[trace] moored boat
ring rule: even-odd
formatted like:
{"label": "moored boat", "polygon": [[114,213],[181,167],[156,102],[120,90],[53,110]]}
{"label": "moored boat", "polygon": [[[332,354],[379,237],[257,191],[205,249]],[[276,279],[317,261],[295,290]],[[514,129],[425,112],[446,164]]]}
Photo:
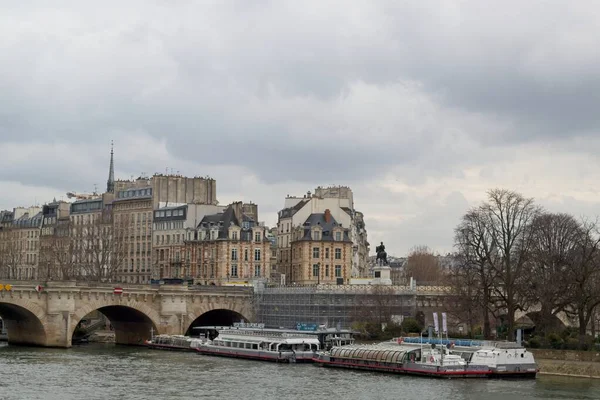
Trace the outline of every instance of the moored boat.
{"label": "moored boat", "polygon": [[412,338],[406,337],[393,340],[397,343],[404,345],[431,344],[444,345],[448,346],[449,353],[453,355],[458,355],[471,365],[487,366],[490,370],[490,377],[531,378],[535,379],[539,370],[532,353],[522,346],[515,342],[491,341],[477,341],[454,339],[442,339]]}
{"label": "moored boat", "polygon": [[193,338],[188,336],[178,335],[158,335],[145,342],[146,346],[153,349],[186,351],[193,351],[203,343],[206,340],[202,338]]}
{"label": "moored boat", "polygon": [[235,323],[231,326],[202,326],[194,327],[193,329],[200,332],[207,337],[213,338],[222,333],[236,333],[262,336],[287,338],[302,337],[312,337],[318,339],[320,350],[327,350],[335,346],[342,346],[354,344],[355,340],[353,336],[354,332],[350,330],[322,327],[316,325],[302,326],[306,324],[298,324],[297,329],[274,328],[265,328],[265,324],[241,323]]}
{"label": "moored boat", "polygon": [[416,375],[443,378],[456,378],[485,377],[489,376],[491,370],[485,365],[470,365],[461,356],[450,354],[445,346],[394,345],[389,343],[371,345],[334,347],[329,351],[321,352],[316,355],[314,360],[316,364],[325,367],[344,368],[383,372],[399,374]]}
{"label": "moored boat", "polygon": [[202,344],[195,350],[201,354],[218,356],[259,360],[288,363],[307,362],[312,362],[314,356],[319,349],[319,342],[317,338],[306,335],[297,335],[293,337],[271,336],[265,333],[261,335],[254,332],[236,331],[219,331],[219,333],[217,337]]}

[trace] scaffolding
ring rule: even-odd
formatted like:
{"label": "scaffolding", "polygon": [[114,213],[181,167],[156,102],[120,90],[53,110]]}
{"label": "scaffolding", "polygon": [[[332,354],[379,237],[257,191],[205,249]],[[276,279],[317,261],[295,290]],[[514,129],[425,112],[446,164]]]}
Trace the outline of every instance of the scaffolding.
{"label": "scaffolding", "polygon": [[378,320],[387,322],[391,320],[400,321],[405,317],[411,317],[415,315],[416,302],[416,293],[405,286],[335,285],[316,285],[314,286],[268,287],[255,291],[255,308],[256,321],[271,327],[289,328],[295,329],[298,324],[309,324],[324,325],[341,329],[349,329],[354,321]]}

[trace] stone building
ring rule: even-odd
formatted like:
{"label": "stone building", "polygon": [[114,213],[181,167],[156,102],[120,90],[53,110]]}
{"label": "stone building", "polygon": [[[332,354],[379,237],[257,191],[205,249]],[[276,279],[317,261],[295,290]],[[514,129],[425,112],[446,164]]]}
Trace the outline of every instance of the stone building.
{"label": "stone building", "polygon": [[217,205],[218,203],[216,196],[216,182],[213,178],[193,177],[193,178],[170,174],[170,175],[155,174],[151,179],[153,194],[153,209],[159,208],[161,204],[169,205],[174,204],[194,204]]}
{"label": "stone building", "polygon": [[330,210],[326,209],[324,213],[315,213],[310,215],[302,225],[293,229],[291,247],[292,258],[291,279],[288,283],[294,285],[321,284],[347,284],[351,276],[352,254],[352,242],[349,237],[349,230],[340,225],[333,217]]}
{"label": "stone building", "polygon": [[292,256],[291,251],[292,233],[296,227],[301,227],[310,215],[316,213],[323,213],[328,209],[339,225],[347,229],[349,238],[352,242],[351,261],[350,273],[352,277],[365,277],[369,275],[368,261],[369,245],[364,220],[364,215],[360,212],[355,210],[352,191],[349,187],[334,186],[326,188],[317,187],[314,194],[309,191],[306,195],[299,197],[286,196],[284,207],[278,214],[277,256],[278,268],[285,277],[287,284],[291,283],[288,278],[292,271]]}
{"label": "stone building", "polygon": [[238,283],[245,283],[255,280],[266,280],[270,277],[271,245],[267,235],[268,229],[243,213],[243,204],[239,202],[228,206],[223,212],[205,216],[198,225],[194,233],[193,237],[187,238],[183,247],[185,264],[189,264],[191,273],[197,283],[211,285],[220,285]]}
{"label": "stone building", "polygon": [[149,283],[151,278],[152,264],[152,222],[153,218],[152,199],[152,188],[148,186],[138,186],[118,191],[112,204],[113,222],[113,228],[116,235],[124,241],[125,261],[118,272],[116,278],[118,282],[135,283]]}
{"label": "stone building", "polygon": [[68,280],[73,278],[73,272],[72,251],[70,237],[70,204],[65,201],[54,201],[42,207],[42,221],[40,239],[40,243],[39,270],[38,277],[43,280]]}
{"label": "stone building", "polygon": [[189,264],[182,257],[183,249],[185,240],[193,240],[196,234],[196,229],[201,220],[206,216],[221,212],[227,207],[222,206],[198,204],[183,204],[179,205],[167,206],[154,210],[152,247],[153,251],[153,279],[174,278],[192,279],[193,275]]}
{"label": "stone building", "polygon": [[127,245],[123,236],[125,231],[118,229],[113,229],[114,224],[112,210],[114,193],[105,193],[101,196],[71,202],[69,215],[70,221],[70,245],[73,256],[74,278],[91,281],[116,281],[118,274],[123,272],[127,267],[127,255],[126,251]]}
{"label": "stone building", "polygon": [[0,275],[7,279],[32,279],[37,278],[39,259],[40,230],[42,220],[41,207],[17,207],[11,212],[5,212],[2,216],[2,225],[0,231]]}

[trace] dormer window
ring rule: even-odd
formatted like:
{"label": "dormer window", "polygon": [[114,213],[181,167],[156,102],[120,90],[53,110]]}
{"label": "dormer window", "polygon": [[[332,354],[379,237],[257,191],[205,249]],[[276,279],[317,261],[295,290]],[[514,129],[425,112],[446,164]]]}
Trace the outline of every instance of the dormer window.
{"label": "dormer window", "polygon": [[321,232],[318,230],[313,230],[312,233],[312,240],[318,241],[321,240]]}
{"label": "dormer window", "polygon": [[231,233],[231,239],[234,240],[238,240],[238,232],[234,230]]}
{"label": "dormer window", "polygon": [[255,241],[256,242],[260,242],[261,240],[261,234],[260,232],[256,232],[254,237]]}
{"label": "dormer window", "polygon": [[342,239],[342,233],[338,231],[339,232],[335,232],[335,240],[337,241],[341,241]]}

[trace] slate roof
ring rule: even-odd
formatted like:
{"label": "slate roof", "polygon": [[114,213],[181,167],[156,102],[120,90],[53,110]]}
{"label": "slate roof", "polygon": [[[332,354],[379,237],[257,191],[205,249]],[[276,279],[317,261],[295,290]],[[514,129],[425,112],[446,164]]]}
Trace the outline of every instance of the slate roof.
{"label": "slate roof", "polygon": [[205,216],[199,223],[198,228],[208,228],[218,226],[219,230],[218,239],[227,239],[229,236],[229,227],[232,225],[239,226],[240,224],[235,215],[234,211],[232,207],[228,207],[223,213],[214,214]]}
{"label": "slate roof", "polygon": [[[330,221],[326,222],[324,213],[314,213],[309,216],[303,225],[304,231],[303,237],[298,240],[312,240],[311,233],[311,228],[315,226],[320,226],[322,229],[321,241],[334,241],[333,229],[337,227],[342,227],[337,222],[333,216],[331,216]],[[346,241],[351,242],[351,241],[348,235],[348,229],[343,228],[344,233],[343,236],[343,241],[346,242]]]}
{"label": "slate roof", "polygon": [[26,213],[21,217],[18,219],[14,221],[14,225],[20,228],[32,228],[39,227],[41,224],[43,215],[42,212],[39,212],[30,218],[28,213]]}

